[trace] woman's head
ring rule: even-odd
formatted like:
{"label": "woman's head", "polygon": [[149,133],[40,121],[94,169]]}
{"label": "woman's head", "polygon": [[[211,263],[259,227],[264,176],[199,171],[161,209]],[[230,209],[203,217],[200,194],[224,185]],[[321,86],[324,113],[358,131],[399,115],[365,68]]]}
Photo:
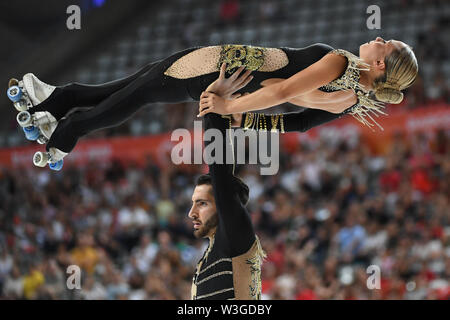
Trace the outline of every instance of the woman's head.
{"label": "woman's head", "polygon": [[403,100],[403,93],[401,92],[412,84],[416,78],[418,71],[418,64],[414,53],[411,47],[403,42],[396,40],[391,40],[387,41],[378,36],[375,40],[371,41],[360,46],[360,58],[370,65],[370,70],[369,81],[371,89],[374,93],[377,100],[388,103],[397,104]]}

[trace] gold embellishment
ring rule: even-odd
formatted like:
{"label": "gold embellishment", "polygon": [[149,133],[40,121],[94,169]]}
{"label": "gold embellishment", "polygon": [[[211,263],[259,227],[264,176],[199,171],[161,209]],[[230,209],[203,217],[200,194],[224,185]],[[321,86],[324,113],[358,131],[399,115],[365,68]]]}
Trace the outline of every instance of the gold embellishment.
{"label": "gold embellishment", "polygon": [[200,285],[202,283],[207,281],[215,277],[223,275],[228,274],[232,275],[234,273],[231,271],[221,271],[223,272],[219,272],[211,275],[205,278],[200,281],[199,281],[195,284]]}
{"label": "gold embellishment", "polygon": [[255,114],[253,113],[246,113],[246,115],[244,123],[244,128],[245,130],[249,129],[252,125],[255,117]]}
{"label": "gold embellishment", "polygon": [[235,289],[233,288],[228,288],[220,290],[219,290],[211,293],[202,295],[197,297],[197,300],[201,299],[215,295],[229,291],[231,291]]}
{"label": "gold embellishment", "polygon": [[264,62],[264,58],[266,49],[261,47],[248,46],[244,45],[224,45],[220,47],[222,48],[218,64],[218,69],[224,62],[227,64],[226,71],[229,75],[235,72],[239,67],[244,66],[248,70],[256,71],[263,66]]}
{"label": "gold embellishment", "polygon": [[200,273],[200,270],[204,262],[207,262],[208,256],[210,252],[212,249],[214,242],[215,236],[213,236],[210,241],[209,245],[206,251],[205,252],[203,257],[197,265],[195,276],[195,281]]}
{"label": "gold embellishment", "polygon": [[258,236],[256,236],[257,249],[253,257],[246,260],[246,263],[250,265],[251,281],[249,285],[250,296],[255,300],[260,300],[261,298],[262,287],[261,280],[261,266],[263,262],[266,257],[266,253],[262,249]]}
{"label": "gold embellishment", "polygon": [[230,258],[223,258],[221,259],[220,259],[208,266],[204,269],[199,272],[199,276],[201,274],[213,266],[219,263],[224,262],[232,262],[232,259]]}
{"label": "gold embellishment", "polygon": [[280,120],[280,115],[278,114],[274,114],[276,115],[271,115],[271,123],[272,127],[271,128],[271,132],[276,132],[279,130],[277,129],[279,118]]}
{"label": "gold embellishment", "polygon": [[[257,130],[263,130],[268,131],[267,120],[268,115],[257,113],[246,113],[244,123],[243,129],[246,130],[250,129]],[[280,123],[280,129],[281,133],[285,133],[284,126],[284,119],[283,114],[270,114],[271,128],[271,132],[278,132],[278,123]]]}
{"label": "gold embellishment", "polygon": [[360,77],[360,71],[369,71],[371,66],[362,60],[362,59],[348,51],[341,49],[335,49],[329,52],[344,56],[347,58],[348,62],[347,68],[342,76],[319,88],[328,91],[334,91],[352,89],[357,96],[358,102],[347,112],[364,125],[366,125],[371,128],[376,124],[382,131],[383,129],[370,114],[371,113],[378,117],[378,114],[388,115],[381,110],[385,107],[383,102],[377,101],[369,97],[369,93],[366,89],[365,86],[359,83]]}
{"label": "gold embellishment", "polygon": [[196,296],[197,292],[197,283],[196,283],[199,273],[200,275],[200,270],[204,262],[206,262],[209,254],[212,249],[214,243],[215,237],[215,235],[213,235],[209,243],[209,245],[202,258],[197,265],[195,275],[194,273],[193,280],[193,284],[191,290],[191,296],[193,300]]}
{"label": "gold embellishment", "polygon": [[[358,91],[358,103],[349,109],[348,113],[350,114],[358,121],[372,129],[375,123],[381,130],[384,130],[382,126],[370,115],[370,113],[379,118],[379,114],[388,115],[381,110],[386,107],[384,105],[382,102],[375,101],[364,94]],[[366,118],[368,118],[374,123],[372,123]]]}
{"label": "gold embellishment", "polygon": [[370,65],[365,62],[360,58],[348,51],[341,49],[333,49],[330,53],[338,54],[347,58],[348,62],[347,68],[342,76],[321,87],[322,88],[334,90],[344,90],[349,88],[354,89],[364,90],[365,88],[359,81],[360,71],[370,71]]}

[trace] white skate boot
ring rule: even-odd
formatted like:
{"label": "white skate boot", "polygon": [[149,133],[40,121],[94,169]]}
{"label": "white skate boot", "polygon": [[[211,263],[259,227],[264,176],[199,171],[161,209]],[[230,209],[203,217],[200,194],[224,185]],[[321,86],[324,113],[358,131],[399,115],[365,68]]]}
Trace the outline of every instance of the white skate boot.
{"label": "white skate boot", "polygon": [[11,79],[9,82],[7,93],[9,99],[13,102],[14,106],[19,113],[17,116],[17,120],[19,124],[23,129],[25,135],[28,140],[36,141],[41,144],[45,144],[50,138],[58,123],[51,113],[45,111],[41,111],[31,114],[28,110],[39,104],[48,98],[52,94],[56,87],[47,84],[38,79],[34,74],[30,73],[24,75],[22,81],[18,81],[17,79]]}
{"label": "white skate boot", "polygon": [[[14,106],[19,113],[16,118],[18,123],[22,127],[26,137],[29,140],[36,141],[40,144],[46,144],[58,125],[56,118],[49,112],[43,111],[39,111],[32,114],[28,111],[45,100],[52,94],[56,87],[47,84],[38,79],[33,73],[24,74],[22,81],[15,79],[9,81],[7,93],[9,99],[13,102]],[[63,158],[68,154],[56,148],[50,148],[49,152],[36,152],[32,159],[35,166],[44,167],[49,164],[50,169],[60,171],[63,165]]]}

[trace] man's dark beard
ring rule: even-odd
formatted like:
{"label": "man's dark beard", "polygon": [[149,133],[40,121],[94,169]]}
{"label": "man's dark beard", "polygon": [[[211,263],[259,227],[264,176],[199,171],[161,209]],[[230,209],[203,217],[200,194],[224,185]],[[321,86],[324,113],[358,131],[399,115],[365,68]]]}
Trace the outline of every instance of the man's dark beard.
{"label": "man's dark beard", "polygon": [[218,221],[218,217],[216,212],[215,214],[202,224],[200,229],[196,230],[194,230],[194,236],[197,238],[204,238],[210,231],[212,229],[216,227],[217,227]]}

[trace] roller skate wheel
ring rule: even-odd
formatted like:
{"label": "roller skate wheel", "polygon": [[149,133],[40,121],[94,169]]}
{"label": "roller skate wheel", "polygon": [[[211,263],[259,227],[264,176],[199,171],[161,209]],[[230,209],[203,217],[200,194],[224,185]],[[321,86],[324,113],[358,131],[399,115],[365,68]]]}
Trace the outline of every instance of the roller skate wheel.
{"label": "roller skate wheel", "polygon": [[16,118],[17,121],[21,127],[28,127],[32,125],[32,119],[31,114],[27,111],[23,111],[19,112]]}
{"label": "roller skate wheel", "polygon": [[63,165],[63,160],[60,160],[54,163],[50,163],[49,166],[50,169],[56,171],[60,171],[62,169]]}
{"label": "roller skate wheel", "polygon": [[41,144],[45,144],[49,141],[44,135],[40,135],[37,140],[38,143]]}
{"label": "roller skate wheel", "polygon": [[36,166],[41,167],[45,167],[49,160],[49,156],[47,153],[41,152],[36,152],[33,157],[33,164]]}
{"label": "roller skate wheel", "polygon": [[37,127],[31,126],[29,127],[23,127],[23,130],[27,139],[33,141],[37,140],[39,138],[40,134],[39,130]]}
{"label": "roller skate wheel", "polygon": [[16,102],[14,102],[14,106],[16,110],[20,112],[22,111],[26,111],[28,109],[28,105],[27,105],[26,101],[23,100],[25,99],[22,99]]}
{"label": "roller skate wheel", "polygon": [[11,78],[8,83],[8,87],[17,86],[19,85],[19,80],[15,79],[16,78]]}
{"label": "roller skate wheel", "polygon": [[9,88],[8,87],[7,94],[8,98],[13,102],[18,102],[22,97],[22,90],[16,85]]}

